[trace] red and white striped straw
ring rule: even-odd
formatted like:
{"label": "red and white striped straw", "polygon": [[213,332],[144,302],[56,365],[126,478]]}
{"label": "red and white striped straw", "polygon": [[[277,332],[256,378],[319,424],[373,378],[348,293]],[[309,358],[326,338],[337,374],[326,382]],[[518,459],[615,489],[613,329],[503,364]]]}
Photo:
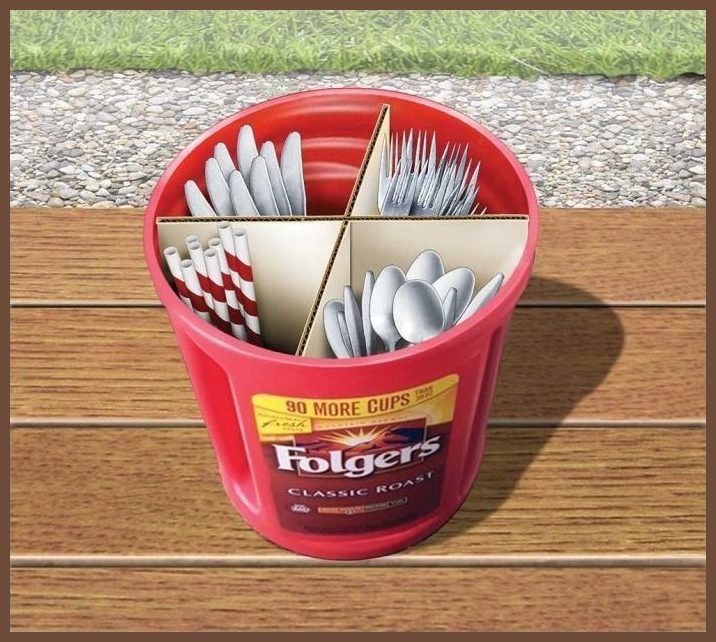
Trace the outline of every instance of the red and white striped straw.
{"label": "red and white striped straw", "polygon": [[207,307],[210,309],[214,309],[214,302],[212,296],[211,287],[208,276],[203,250],[199,240],[191,237],[187,237],[187,247],[189,251],[189,255],[194,265]]}
{"label": "red and white striped straw", "polygon": [[229,308],[229,317],[232,324],[232,333],[238,338],[245,341],[247,337],[243,315],[239,305],[237,292],[235,290],[221,240],[218,238],[212,238],[209,242],[209,247],[215,250],[219,261],[220,270],[227,303]]}
{"label": "red and white striped straw", "polygon": [[206,321],[210,321],[209,311],[204,298],[202,289],[199,282],[198,276],[193,263],[191,259],[185,259],[180,262],[181,273],[188,292],[194,310],[197,315]]}
{"label": "red and white striped straw", "polygon": [[181,259],[177,248],[172,246],[165,248],[164,253],[167,264],[171,274],[178,293],[182,301],[188,308],[193,310],[190,295],[184,280],[181,270]]}
{"label": "red and white striped straw", "polygon": [[244,315],[249,342],[261,346],[261,335],[258,310],[254,286],[254,282],[247,235],[244,229],[237,229],[232,231],[236,258],[236,267],[241,283],[241,301],[244,311]]}
{"label": "red and white striped straw", "polygon": [[238,301],[239,307],[243,318],[244,312],[242,301],[241,286],[241,279],[238,270],[238,265],[232,232],[231,223],[227,221],[221,221],[217,226],[225,257]]}
{"label": "red and white striped straw", "polygon": [[218,319],[217,326],[224,331],[233,333],[232,325],[230,320],[228,304],[227,304],[219,262],[217,253],[212,247],[204,251],[205,262],[207,269],[211,290],[212,297],[214,302],[214,310]]}

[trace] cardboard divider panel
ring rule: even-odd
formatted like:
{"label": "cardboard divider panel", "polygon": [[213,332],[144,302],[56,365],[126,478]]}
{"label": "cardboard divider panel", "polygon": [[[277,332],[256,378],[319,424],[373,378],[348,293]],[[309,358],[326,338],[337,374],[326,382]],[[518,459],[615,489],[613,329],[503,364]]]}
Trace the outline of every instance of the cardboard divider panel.
{"label": "cardboard divider panel", "polygon": [[325,336],[323,322],[323,310],[325,303],[332,299],[342,299],[345,286],[351,283],[351,228],[348,224],[343,231],[336,247],[332,262],[316,295],[316,301],[306,322],[306,327],[297,351],[299,355],[322,358],[329,358],[333,356]]}
{"label": "cardboard divider panel", "polygon": [[173,217],[158,219],[158,237],[161,251],[170,246],[177,247],[183,259],[188,257],[185,242],[186,235],[197,235],[205,249],[210,239],[218,236],[217,223],[226,220],[232,222],[232,227],[246,230],[252,262],[256,295],[265,347],[290,354],[295,354],[321,285],[343,223],[342,218],[307,217],[285,218],[255,218],[241,219],[236,217],[199,219],[195,218]]}
{"label": "cardboard divider panel", "polygon": [[383,146],[388,139],[390,131],[390,105],[384,105],[381,110],[372,136],[369,143],[361,169],[357,177],[353,192],[346,211],[346,216],[379,216],[378,201],[378,187],[380,175],[380,163]]}
{"label": "cardboard divider panel", "polygon": [[405,271],[420,252],[431,249],[441,254],[446,271],[459,267],[469,267],[476,275],[476,291],[498,272],[502,272],[508,280],[517,265],[525,247],[529,220],[527,216],[516,216],[445,218],[352,218],[347,224],[340,239],[331,270],[326,276],[310,321],[299,348],[303,356],[326,358],[332,356],[322,325],[323,308],[330,299],[342,299],[344,285],[351,285],[356,295],[360,300],[365,272],[371,269],[376,277],[385,266],[396,265]]}

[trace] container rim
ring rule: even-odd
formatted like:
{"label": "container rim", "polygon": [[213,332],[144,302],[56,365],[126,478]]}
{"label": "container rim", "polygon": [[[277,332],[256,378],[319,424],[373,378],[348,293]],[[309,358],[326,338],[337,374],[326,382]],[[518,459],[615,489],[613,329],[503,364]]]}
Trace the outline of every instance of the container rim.
{"label": "container rim", "polygon": [[[513,307],[510,301],[518,298],[526,285],[532,265],[538,237],[539,207],[533,185],[526,171],[514,154],[500,139],[474,120],[454,109],[432,100],[399,91],[351,87],[314,89],[296,92],[258,103],[222,119],[182,149],[167,167],[156,184],[145,211],[143,236],[145,257],[156,292],[170,316],[176,316],[206,340],[232,352],[278,365],[313,368],[318,367],[338,370],[379,365],[428,354],[441,348],[445,343],[461,339],[466,341],[470,333],[487,320],[510,311]],[[477,131],[492,143],[503,156],[517,176],[527,198],[528,234],[524,250],[514,271],[490,302],[464,322],[421,344],[389,353],[350,359],[319,358],[293,355],[255,346],[238,340],[198,317],[183,304],[164,276],[159,257],[156,220],[159,216],[158,205],[161,196],[175,171],[198,146],[228,126],[249,118],[269,106],[274,106],[306,96],[338,96],[368,95],[378,98],[403,100],[438,110]]]}

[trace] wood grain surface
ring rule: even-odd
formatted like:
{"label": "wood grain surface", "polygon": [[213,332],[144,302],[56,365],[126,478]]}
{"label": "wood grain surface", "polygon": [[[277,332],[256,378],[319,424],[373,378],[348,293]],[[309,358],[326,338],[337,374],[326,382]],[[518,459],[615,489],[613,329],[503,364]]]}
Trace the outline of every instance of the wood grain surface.
{"label": "wood grain surface", "polygon": [[12,573],[12,627],[16,630],[46,629],[55,630],[275,630],[299,631],[391,630],[410,631],[443,630],[703,630],[705,618],[705,571],[701,569],[396,569],[325,568],[319,569],[110,569],[15,569]]}
{"label": "wood grain surface", "polygon": [[[533,278],[523,298],[523,303],[546,302],[586,303],[603,302],[703,302],[705,295],[705,211],[701,209],[629,210],[546,210],[542,212],[539,247]],[[142,210],[46,209],[11,210],[11,299],[22,302],[66,302],[79,301],[110,302],[155,301],[156,297],[146,269],[142,249]]]}
{"label": "wood grain surface", "polygon": [[[479,478],[466,504],[439,533],[407,553],[437,555],[640,553],[666,554],[701,553],[704,549],[705,516],[704,429],[634,428],[491,428]],[[99,429],[41,428],[12,431],[12,549],[14,554],[132,555],[275,554],[278,550],[251,530],[237,515],[224,494],[209,439],[204,429],[108,428]]]}
{"label": "wood grain surface", "polygon": [[[512,320],[491,417],[503,421],[545,421],[550,422],[608,420],[703,420],[705,413],[705,310],[697,308],[620,309],[612,308],[518,308]],[[165,312],[160,309],[115,309],[17,308],[12,311],[11,337],[12,419],[40,418],[120,418],[170,420],[199,420],[199,412]]]}
{"label": "wood grain surface", "polygon": [[221,487],[216,462],[165,313],[158,306],[142,253],[140,210],[11,210],[11,483],[11,625],[16,630],[589,630],[704,630],[705,624],[705,377],[705,210],[549,210],[543,211],[535,272],[512,322],[491,415],[487,449],[475,488],[463,507],[441,531],[423,543],[374,567],[319,565],[276,548],[249,529],[232,508]]}

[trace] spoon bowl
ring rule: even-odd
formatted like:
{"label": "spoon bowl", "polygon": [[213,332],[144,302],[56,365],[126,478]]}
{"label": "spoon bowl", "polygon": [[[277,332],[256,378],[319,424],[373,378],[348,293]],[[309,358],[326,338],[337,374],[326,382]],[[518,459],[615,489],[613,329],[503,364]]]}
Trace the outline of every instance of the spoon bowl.
{"label": "spoon bowl", "polygon": [[405,273],[398,267],[393,265],[384,267],[376,278],[370,301],[370,320],[374,331],[380,337],[388,351],[394,351],[397,343],[402,338],[396,327],[393,315],[393,304],[396,293],[401,286],[406,283]]}
{"label": "spoon bowl", "polygon": [[401,336],[410,343],[415,344],[425,341],[439,334],[443,328],[444,318],[442,300],[432,285],[423,280],[410,280],[400,287],[395,294],[393,312],[396,326]]}

